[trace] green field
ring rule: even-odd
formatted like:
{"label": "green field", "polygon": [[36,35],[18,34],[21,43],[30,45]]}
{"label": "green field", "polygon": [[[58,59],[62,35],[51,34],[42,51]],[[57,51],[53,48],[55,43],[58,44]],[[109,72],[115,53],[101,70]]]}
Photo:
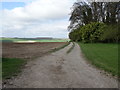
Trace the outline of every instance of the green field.
{"label": "green field", "polygon": [[70,40],[68,39],[33,39],[35,40],[31,39],[27,39],[17,38],[0,38],[0,42],[25,42],[29,41],[40,42],[66,42]]}
{"label": "green field", "polygon": [[2,58],[0,58],[0,81],[2,78]]}
{"label": "green field", "polygon": [[[79,43],[79,46],[80,44],[82,50],[86,57],[91,63],[100,68],[110,73],[112,73],[112,75],[118,75],[118,44],[104,44],[100,43],[88,44]],[[120,74],[119,75],[120,77]]]}
{"label": "green field", "polygon": [[10,78],[12,76],[18,75],[16,74],[20,72],[22,67],[25,63],[27,61],[24,60],[12,58],[11,59],[7,58],[2,58],[2,78],[5,79]]}

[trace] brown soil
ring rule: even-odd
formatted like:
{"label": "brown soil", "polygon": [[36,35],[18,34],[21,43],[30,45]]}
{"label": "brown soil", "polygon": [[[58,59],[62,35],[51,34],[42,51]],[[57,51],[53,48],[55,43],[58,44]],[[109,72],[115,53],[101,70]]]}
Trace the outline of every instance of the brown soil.
{"label": "brown soil", "polygon": [[38,43],[2,43],[2,57],[9,58],[17,58],[28,59],[28,60],[42,56],[48,52],[49,51],[55,48],[63,46],[65,43],[66,42],[46,42],[40,43],[36,42]]}
{"label": "brown soil", "polygon": [[75,42],[75,46],[70,53],[67,53],[68,50],[72,47],[72,43],[66,47],[65,48],[45,56],[32,60],[28,63],[27,62],[27,66],[22,72],[22,73],[15,78],[11,79],[5,86],[4,84],[4,88],[118,88],[118,80],[115,79],[106,75],[103,73],[100,72],[102,71],[98,69],[93,67],[91,64],[86,63],[85,57],[84,59],[82,56],[82,52],[78,44],[76,43]]}

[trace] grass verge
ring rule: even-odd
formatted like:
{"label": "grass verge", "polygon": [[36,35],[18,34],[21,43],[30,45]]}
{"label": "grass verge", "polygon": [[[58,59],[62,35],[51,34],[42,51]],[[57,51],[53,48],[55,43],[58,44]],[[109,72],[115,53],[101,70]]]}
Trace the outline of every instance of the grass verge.
{"label": "grass verge", "polygon": [[70,44],[70,42],[66,42],[68,43],[60,47],[52,49],[52,50],[48,52],[52,53],[50,52],[55,52],[59,50],[64,48]]}
{"label": "grass verge", "polygon": [[25,60],[13,58],[2,58],[2,78],[5,79],[11,78],[12,76],[16,76],[20,71],[21,73],[21,70],[22,66],[27,62]]}
{"label": "grass verge", "polygon": [[73,44],[71,48],[67,51],[67,54],[71,52],[75,46],[75,45],[74,41]]}
{"label": "grass verge", "polygon": [[120,74],[118,74],[118,44],[105,44],[99,43],[89,44],[77,43],[80,45],[81,49],[85,55],[88,60],[93,64],[98,67],[110,73],[114,76],[114,75],[119,76],[120,76]]}
{"label": "grass verge", "polygon": [[2,80],[2,58],[0,58],[0,80]]}

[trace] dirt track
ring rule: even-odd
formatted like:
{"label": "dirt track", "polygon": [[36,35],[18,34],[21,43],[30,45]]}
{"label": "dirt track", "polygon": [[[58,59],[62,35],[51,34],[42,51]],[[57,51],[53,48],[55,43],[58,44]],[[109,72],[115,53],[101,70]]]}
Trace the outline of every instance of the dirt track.
{"label": "dirt track", "polygon": [[117,80],[116,80],[111,77],[104,75],[106,74],[100,73],[101,71],[93,67],[89,64],[88,64],[84,58],[78,45],[76,43],[74,49],[68,54],[66,53],[68,49],[73,45],[71,43],[70,45],[63,49],[46,56],[35,59],[37,60],[31,61],[26,65],[26,67],[20,75],[16,78],[12,80],[10,80],[10,84],[7,84],[6,87],[17,88],[116,88],[118,87],[118,83]]}

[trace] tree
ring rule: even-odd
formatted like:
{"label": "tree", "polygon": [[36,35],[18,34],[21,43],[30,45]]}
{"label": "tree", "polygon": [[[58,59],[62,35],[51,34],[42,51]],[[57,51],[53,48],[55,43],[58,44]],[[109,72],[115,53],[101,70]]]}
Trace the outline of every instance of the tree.
{"label": "tree", "polygon": [[[120,12],[120,6],[119,2],[89,2],[91,3],[83,2],[75,2],[72,8],[71,15],[69,21],[70,19],[70,26],[69,24],[68,29],[70,32],[69,37],[74,41],[80,41],[81,39],[81,29],[84,33],[85,28],[83,29],[84,26],[89,24],[93,22],[100,23],[104,23],[108,25],[115,24],[119,22]],[[94,41],[95,38],[97,38],[97,36],[93,35],[96,37],[93,37],[90,39]],[[89,36],[83,36],[87,38],[88,37],[89,37],[90,34],[88,35]],[[110,31],[112,32],[115,30]],[[89,33],[85,32],[87,33],[86,35]],[[93,28],[88,28],[91,29]],[[111,35],[113,34],[108,34]],[[87,31],[89,31],[88,29]],[[108,32],[107,30],[106,32]],[[93,32],[89,32],[91,33]]]}

